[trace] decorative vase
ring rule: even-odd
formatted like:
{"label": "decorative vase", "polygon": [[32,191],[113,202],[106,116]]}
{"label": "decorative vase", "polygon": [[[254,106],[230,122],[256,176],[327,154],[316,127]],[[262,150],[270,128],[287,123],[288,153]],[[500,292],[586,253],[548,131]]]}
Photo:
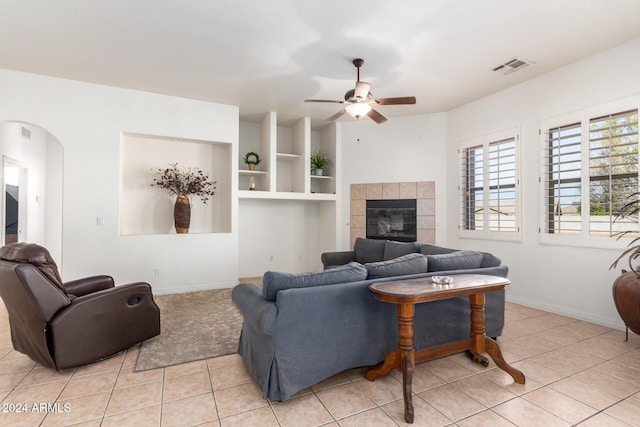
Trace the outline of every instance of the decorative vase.
{"label": "decorative vase", "polygon": [[314,175],[317,176],[322,176],[323,174],[323,169],[314,169],[313,172]]}
{"label": "decorative vase", "polygon": [[257,165],[253,164],[248,164],[248,167],[250,171],[254,171],[255,170],[255,166]]}
{"label": "decorative vase", "polygon": [[640,277],[635,271],[623,271],[622,274],[615,280],[612,286],[613,299],[618,312],[628,329],[632,330],[635,334],[640,334]]}
{"label": "decorative vase", "polygon": [[180,234],[184,234],[188,233],[190,224],[190,215],[191,211],[189,198],[183,194],[179,194],[176,199],[174,210],[174,222],[176,233]]}

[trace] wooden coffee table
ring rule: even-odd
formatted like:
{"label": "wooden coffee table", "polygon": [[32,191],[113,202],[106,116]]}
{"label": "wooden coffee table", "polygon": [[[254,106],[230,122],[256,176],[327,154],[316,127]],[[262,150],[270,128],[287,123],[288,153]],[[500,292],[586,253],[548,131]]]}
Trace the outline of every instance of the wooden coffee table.
{"label": "wooden coffee table", "polygon": [[[393,281],[371,284],[370,289],[378,301],[396,304],[399,333],[398,349],[389,352],[381,365],[369,369],[366,374],[366,378],[371,381],[380,376],[387,375],[394,367],[403,373],[403,391],[405,411],[405,419],[409,424],[414,422],[414,410],[412,402],[412,378],[416,362],[417,363],[469,350],[475,361],[487,366],[489,361],[482,353],[489,353],[496,365],[512,376],[515,382],[525,384],[525,377],[522,372],[510,366],[504,359],[497,343],[485,335],[485,319],[484,315],[485,293],[504,289],[511,282],[506,278],[495,276],[472,274],[453,275],[451,284],[436,284],[429,278]],[[416,304],[462,296],[469,296],[471,312],[471,323],[470,338],[468,339],[416,351],[413,345],[413,321]]]}

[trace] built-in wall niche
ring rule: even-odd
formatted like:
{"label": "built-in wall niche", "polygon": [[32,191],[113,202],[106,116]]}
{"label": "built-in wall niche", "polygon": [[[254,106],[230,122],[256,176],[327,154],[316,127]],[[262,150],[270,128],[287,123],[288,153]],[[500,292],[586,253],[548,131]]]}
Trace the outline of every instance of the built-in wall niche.
{"label": "built-in wall niche", "polygon": [[179,167],[197,167],[207,174],[211,180],[216,181],[216,193],[205,206],[195,194],[191,199],[191,221],[189,234],[206,233],[231,233],[231,172],[232,150],[231,143],[131,133],[121,133],[121,183],[120,206],[120,235],[175,234],[173,215],[175,196],[169,195],[167,191],[157,187],[152,187],[153,178],[158,177],[157,170],[167,168],[173,163],[177,163]]}

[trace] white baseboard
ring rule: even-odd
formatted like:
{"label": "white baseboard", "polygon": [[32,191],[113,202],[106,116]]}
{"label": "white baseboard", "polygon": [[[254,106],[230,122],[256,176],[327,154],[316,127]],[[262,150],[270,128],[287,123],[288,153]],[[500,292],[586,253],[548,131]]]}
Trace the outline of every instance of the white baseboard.
{"label": "white baseboard", "polygon": [[154,295],[159,295],[179,293],[193,292],[206,290],[219,289],[231,288],[238,284],[238,280],[234,282],[229,282],[207,283],[188,286],[165,287],[161,289],[154,290]]}

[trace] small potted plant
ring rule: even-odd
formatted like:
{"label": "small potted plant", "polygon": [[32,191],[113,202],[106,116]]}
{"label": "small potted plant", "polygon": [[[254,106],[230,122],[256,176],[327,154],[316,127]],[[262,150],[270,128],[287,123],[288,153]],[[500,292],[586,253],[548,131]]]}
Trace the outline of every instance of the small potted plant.
{"label": "small potted plant", "polygon": [[174,208],[174,223],[176,232],[181,234],[189,232],[191,210],[189,196],[197,195],[205,205],[210,197],[215,195],[215,181],[210,181],[208,176],[203,171],[196,167],[179,168],[177,163],[171,163],[169,168],[161,169],[157,169],[159,177],[154,179],[150,186],[165,189],[169,194],[177,196]]}
{"label": "small potted plant", "polygon": [[261,160],[260,156],[255,152],[247,152],[244,157],[243,159],[245,164],[247,164],[250,171],[251,171],[255,170],[255,166],[259,164],[260,164]]}
{"label": "small potted plant", "polygon": [[333,163],[329,157],[323,150],[318,150],[312,153],[310,158],[311,168],[313,174],[318,176],[322,176],[325,168],[331,167]]}

